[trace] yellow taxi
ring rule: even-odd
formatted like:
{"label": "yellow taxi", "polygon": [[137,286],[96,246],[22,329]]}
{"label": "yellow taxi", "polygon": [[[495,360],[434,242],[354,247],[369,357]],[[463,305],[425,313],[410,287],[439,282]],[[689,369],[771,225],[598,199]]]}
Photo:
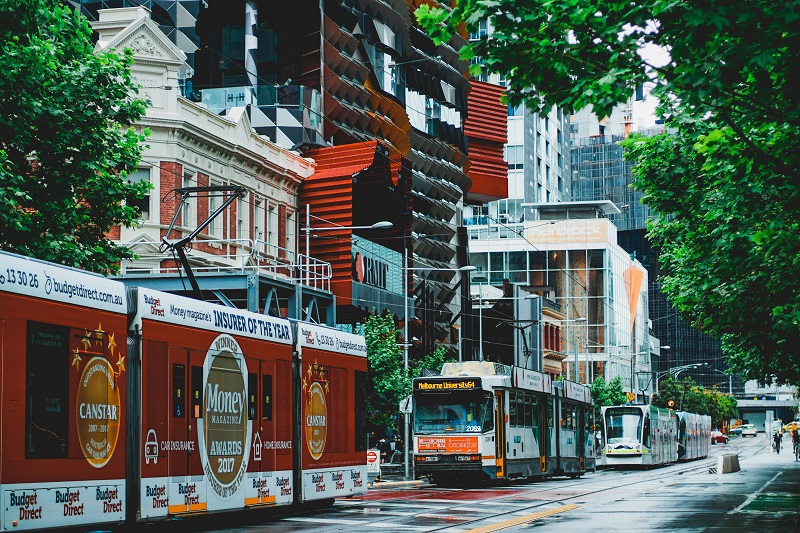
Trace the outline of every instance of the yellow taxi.
{"label": "yellow taxi", "polygon": [[797,429],[798,427],[798,421],[794,421],[783,425],[783,428],[784,432],[790,432]]}

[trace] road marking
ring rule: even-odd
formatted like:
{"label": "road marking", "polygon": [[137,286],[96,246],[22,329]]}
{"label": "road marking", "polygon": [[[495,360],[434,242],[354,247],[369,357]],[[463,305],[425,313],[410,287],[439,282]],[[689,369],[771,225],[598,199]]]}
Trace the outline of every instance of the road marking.
{"label": "road marking", "polygon": [[764,489],[773,482],[776,478],[782,474],[782,472],[778,472],[768,481],[756,492],[752,495],[747,498],[742,504],[734,509],[728,513],[728,515],[740,512],[741,510],[757,498]]}
{"label": "road marking", "polygon": [[552,515],[561,513],[579,508],[578,505],[570,504],[530,514],[521,517],[474,529],[468,530],[471,533],[489,533],[536,520]]}

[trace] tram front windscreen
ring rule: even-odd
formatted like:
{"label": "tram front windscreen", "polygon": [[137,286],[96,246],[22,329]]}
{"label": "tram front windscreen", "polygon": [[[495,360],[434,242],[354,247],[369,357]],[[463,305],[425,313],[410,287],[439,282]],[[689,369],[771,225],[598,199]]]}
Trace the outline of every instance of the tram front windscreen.
{"label": "tram front windscreen", "polygon": [[641,410],[637,408],[625,407],[606,408],[605,415],[606,440],[608,444],[625,444],[639,441],[641,432],[643,418]]}
{"label": "tram front windscreen", "polygon": [[415,434],[436,434],[452,432],[458,433],[467,432],[485,432],[494,428],[494,418],[493,399],[492,395],[480,390],[455,391],[444,394],[415,393],[414,430]]}

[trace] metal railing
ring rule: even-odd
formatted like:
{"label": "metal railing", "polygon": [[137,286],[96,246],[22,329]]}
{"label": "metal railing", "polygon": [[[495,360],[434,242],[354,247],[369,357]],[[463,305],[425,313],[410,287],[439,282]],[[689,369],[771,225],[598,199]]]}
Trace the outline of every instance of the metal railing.
{"label": "metal railing", "polygon": [[[186,250],[187,258],[191,261],[193,273],[222,273],[241,274],[252,271],[275,276],[317,289],[330,291],[332,275],[332,264],[258,239],[204,239],[194,241],[191,248]],[[137,274],[178,274],[181,270],[180,265],[166,266],[163,261],[171,259],[169,255],[157,251],[162,242],[150,241],[137,241],[125,244],[137,254],[137,259],[123,261],[120,272],[122,276]],[[142,247],[152,247],[153,252],[141,252]],[[152,261],[158,261],[158,265],[154,266]]]}

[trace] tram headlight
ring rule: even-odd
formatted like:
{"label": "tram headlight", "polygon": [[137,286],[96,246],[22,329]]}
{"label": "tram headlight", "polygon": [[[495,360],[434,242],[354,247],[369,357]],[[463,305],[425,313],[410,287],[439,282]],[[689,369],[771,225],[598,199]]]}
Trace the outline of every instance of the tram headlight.
{"label": "tram headlight", "polygon": [[466,462],[479,461],[481,460],[481,455],[479,454],[474,454],[472,455],[457,455],[456,457],[456,461]]}
{"label": "tram headlight", "polygon": [[420,456],[416,456],[416,460],[419,462],[438,462],[440,458],[438,455],[418,455]]}

